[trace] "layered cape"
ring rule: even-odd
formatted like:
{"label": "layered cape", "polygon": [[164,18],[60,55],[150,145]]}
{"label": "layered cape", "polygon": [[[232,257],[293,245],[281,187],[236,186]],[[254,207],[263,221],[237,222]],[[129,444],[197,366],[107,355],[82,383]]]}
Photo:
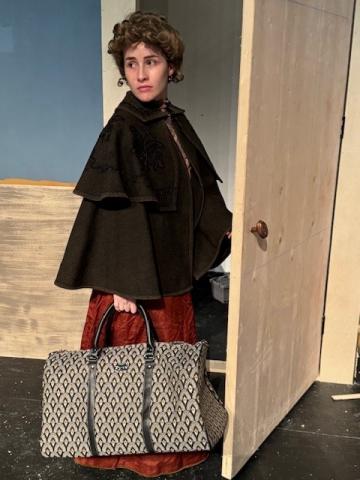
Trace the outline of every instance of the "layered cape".
{"label": "layered cape", "polygon": [[[72,289],[81,288],[92,288],[134,299],[151,299],[184,293],[192,288],[194,279],[198,279],[211,268],[217,266],[229,255],[231,242],[225,234],[231,229],[232,215],[227,208],[218,187],[217,180],[222,182],[196,133],[184,114],[184,110],[168,102],[167,111],[160,110],[160,101],[142,102],[129,90],[99,136],[74,191],[83,198],[72,228],[55,283],[59,287]],[[183,158],[164,121],[169,114],[179,140],[192,167],[192,174],[189,178]]]}

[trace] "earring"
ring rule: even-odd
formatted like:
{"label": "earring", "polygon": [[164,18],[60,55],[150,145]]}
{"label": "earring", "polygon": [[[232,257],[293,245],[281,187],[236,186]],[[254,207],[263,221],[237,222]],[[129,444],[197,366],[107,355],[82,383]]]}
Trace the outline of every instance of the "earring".
{"label": "earring", "polygon": [[118,86],[121,87],[124,85],[125,82],[128,86],[128,82],[126,78],[124,77],[120,77],[120,78],[117,83]]}
{"label": "earring", "polygon": [[171,76],[168,76],[168,80],[169,82],[173,81],[173,77],[174,79],[173,75],[169,75]]}

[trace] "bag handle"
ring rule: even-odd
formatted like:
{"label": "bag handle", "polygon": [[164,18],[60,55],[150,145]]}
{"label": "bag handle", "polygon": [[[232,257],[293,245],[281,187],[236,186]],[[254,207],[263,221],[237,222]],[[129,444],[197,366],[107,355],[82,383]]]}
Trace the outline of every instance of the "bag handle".
{"label": "bag handle", "polygon": [[[96,331],[93,347],[87,355],[87,360],[89,368],[88,383],[87,416],[87,422],[91,451],[93,456],[99,456],[96,440],[95,429],[95,403],[96,375],[97,363],[100,357],[100,353],[101,349],[98,347],[98,343],[101,331],[103,327],[110,318],[113,319],[115,311],[114,303],[111,303],[107,308],[100,321]],[[145,444],[148,452],[153,453],[154,449],[151,437],[150,426],[150,399],[152,380],[152,371],[155,361],[154,330],[144,308],[141,304],[137,304],[140,313],[146,325],[147,347],[144,354],[145,364],[144,387],[144,398],[142,416],[142,425]]]}
{"label": "bag handle", "polygon": [[[153,327],[143,306],[139,303],[137,303],[138,310],[142,317],[145,323],[146,328],[147,344],[147,352],[154,352],[154,347],[155,349],[154,342],[155,344]],[[98,343],[99,339],[102,329],[109,319],[113,319],[115,311],[114,303],[111,303],[107,308],[100,321],[97,328],[93,345],[92,350],[99,350]]]}

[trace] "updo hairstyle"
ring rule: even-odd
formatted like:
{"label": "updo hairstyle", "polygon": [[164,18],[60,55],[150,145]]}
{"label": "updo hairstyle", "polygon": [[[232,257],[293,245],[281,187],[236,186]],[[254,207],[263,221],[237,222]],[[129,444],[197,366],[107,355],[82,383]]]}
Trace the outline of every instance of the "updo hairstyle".
{"label": "updo hairstyle", "polygon": [[108,44],[108,53],[112,55],[116,63],[123,78],[119,78],[118,85],[123,85],[125,79],[124,60],[124,53],[129,46],[142,42],[147,46],[161,51],[168,63],[175,69],[172,77],[168,80],[176,83],[183,80],[184,76],[180,69],[182,64],[184,51],[185,47],[179,32],[168,23],[166,17],[152,12],[144,12],[139,10],[129,14],[121,23],[116,23],[113,28],[113,37]]}

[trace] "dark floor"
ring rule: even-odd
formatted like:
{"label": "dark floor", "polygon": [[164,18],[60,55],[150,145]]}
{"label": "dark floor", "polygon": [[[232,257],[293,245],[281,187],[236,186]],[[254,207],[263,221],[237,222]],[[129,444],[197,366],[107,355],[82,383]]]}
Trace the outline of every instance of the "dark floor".
{"label": "dark floor", "polygon": [[216,360],[226,360],[226,353],[228,305],[213,299],[211,291],[210,278],[222,275],[221,273],[209,272],[200,279],[196,282],[192,291],[192,297],[195,311],[197,334],[199,339],[206,339],[209,344],[209,348],[207,357]]}
{"label": "dark floor", "polygon": [[[360,400],[335,401],[330,398],[332,394],[360,392],[360,385],[350,386],[315,382],[309,390],[267,439],[234,479],[245,480],[360,480]],[[48,459],[40,456],[39,439],[41,427],[41,386],[44,361],[40,360],[0,357],[0,450],[2,461],[0,465],[0,480],[104,480],[145,478],[126,470],[113,471],[85,468],[74,463],[72,459]],[[212,299],[208,278],[203,278],[196,284],[192,293],[196,313],[198,338],[209,340],[209,358],[225,361],[227,320],[227,306]],[[178,480],[206,480],[221,479],[221,441],[207,460],[202,464],[175,474],[158,477]],[[224,394],[224,375],[211,374],[210,378],[222,398]]]}
{"label": "dark floor", "polygon": [[[289,414],[268,438],[235,478],[243,480],[300,480],[304,479],[321,480],[360,480],[360,400],[332,401],[331,394],[360,392],[360,385],[350,386],[316,382],[308,391]],[[108,471],[81,467],[69,459],[48,459],[41,456],[39,449],[39,439],[41,424],[41,383],[44,360],[38,360],[1,357],[0,362],[0,378],[1,382],[0,403],[0,448],[2,461],[0,465],[0,480],[103,480],[144,478],[126,470]],[[206,480],[221,479],[221,441],[206,462],[187,470],[159,478]],[[224,380],[223,375],[211,375],[212,380],[219,393],[223,392]]]}

